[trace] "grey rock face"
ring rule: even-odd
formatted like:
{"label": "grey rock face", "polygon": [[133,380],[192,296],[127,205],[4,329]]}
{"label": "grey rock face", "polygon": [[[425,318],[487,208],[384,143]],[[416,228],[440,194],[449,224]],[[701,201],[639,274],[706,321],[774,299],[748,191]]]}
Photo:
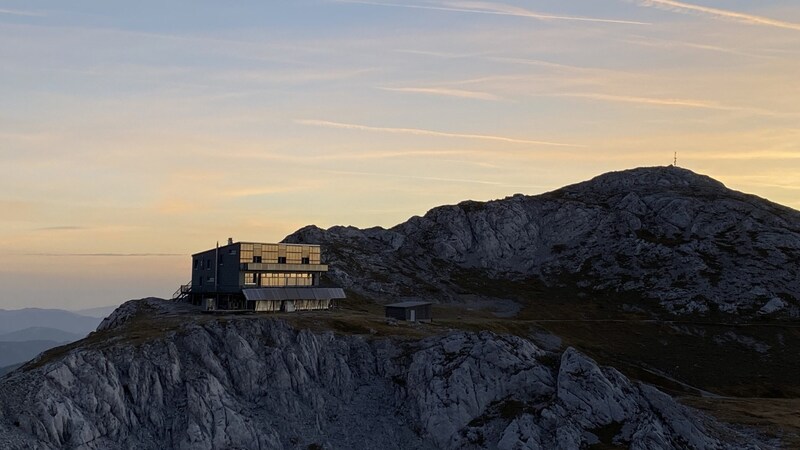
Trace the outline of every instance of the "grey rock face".
{"label": "grey rock face", "polygon": [[423,449],[494,448],[505,449],[579,449],[600,441],[636,449],[693,449],[760,448],[756,441],[681,405],[652,387],[631,382],[614,369],[602,367],[572,348],[559,355],[545,352],[526,339],[487,332],[475,333],[455,332],[418,341],[368,338],[294,329],[284,322],[264,317],[191,320],[164,335],[143,339],[137,322],[129,322],[137,314],[150,314],[155,319],[175,313],[165,301],[146,300],[127,303],[104,324],[102,330],[62,356],[33,364],[0,380],[0,449],[241,449],[308,448],[313,444],[332,449],[416,448]]}
{"label": "grey rock face", "polygon": [[309,226],[286,238],[291,242],[322,242],[331,265],[330,275],[336,283],[378,299],[407,295],[458,301],[460,289],[453,275],[464,269],[478,270],[488,276],[501,279],[537,278],[549,286],[569,285],[586,291],[633,292],[674,314],[719,312],[748,316],[800,317],[800,212],[764,200],[728,189],[715,180],[677,167],[655,167],[608,173],[591,180],[534,197],[519,195],[487,203],[469,202],[435,208],[422,217],[415,217],[388,230],[333,227],[327,230]]}

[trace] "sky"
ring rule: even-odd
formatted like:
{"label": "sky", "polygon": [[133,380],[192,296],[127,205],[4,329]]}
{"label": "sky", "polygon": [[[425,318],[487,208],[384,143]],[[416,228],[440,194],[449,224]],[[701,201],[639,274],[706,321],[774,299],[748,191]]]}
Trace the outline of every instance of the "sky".
{"label": "sky", "polygon": [[800,210],[800,4],[795,0],[698,0],[690,3],[668,0],[454,1],[423,0],[163,1],[112,2],[96,0],[0,1],[0,308],[45,307],[76,309],[107,305],[148,296],[167,297],[190,278],[190,255],[226,240],[276,242],[304,225],[393,226],[438,205],[545,192],[613,170],[671,164],[676,151],[679,165],[715,178],[732,187]]}

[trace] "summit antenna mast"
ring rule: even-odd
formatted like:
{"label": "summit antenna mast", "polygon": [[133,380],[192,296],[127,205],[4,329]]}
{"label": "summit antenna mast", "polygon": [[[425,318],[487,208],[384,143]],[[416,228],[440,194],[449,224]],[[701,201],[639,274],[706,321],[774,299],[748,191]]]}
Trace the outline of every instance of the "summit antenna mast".
{"label": "summit antenna mast", "polygon": [[677,167],[677,152],[674,152],[673,166]]}

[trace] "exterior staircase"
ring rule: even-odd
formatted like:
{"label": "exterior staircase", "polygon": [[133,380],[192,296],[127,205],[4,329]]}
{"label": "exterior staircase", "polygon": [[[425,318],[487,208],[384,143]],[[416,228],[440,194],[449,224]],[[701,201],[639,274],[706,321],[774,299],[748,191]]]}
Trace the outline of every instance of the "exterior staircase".
{"label": "exterior staircase", "polygon": [[189,283],[182,285],[173,293],[172,300],[181,302],[187,300],[191,291],[191,280]]}

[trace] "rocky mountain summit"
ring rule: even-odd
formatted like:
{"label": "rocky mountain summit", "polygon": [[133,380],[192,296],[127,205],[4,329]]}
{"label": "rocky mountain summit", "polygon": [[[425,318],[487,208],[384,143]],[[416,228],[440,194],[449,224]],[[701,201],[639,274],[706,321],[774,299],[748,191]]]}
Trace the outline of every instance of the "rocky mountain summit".
{"label": "rocky mountain summit", "polygon": [[766,444],[681,405],[653,387],[630,380],[614,369],[603,367],[572,347],[560,352],[545,351],[526,338],[486,332],[453,331],[420,339],[407,339],[296,328],[284,320],[267,316],[209,317],[169,302],[152,299],[128,302],[100,325],[98,331],[79,343],[46,353],[0,381],[0,449],[265,449],[269,448],[336,449],[412,448],[427,449],[572,449],[583,448],[686,449],[769,448]]}
{"label": "rocky mountain summit", "polygon": [[531,296],[542,290],[560,290],[582,298],[601,294],[620,299],[637,299],[636,307],[670,315],[734,315],[738,317],[797,318],[800,314],[800,212],[751,195],[727,189],[722,183],[682,168],[671,166],[635,169],[610,173],[536,197],[518,194],[501,200],[485,202],[470,201],[435,208],[390,229],[374,228],[335,227],[325,230],[310,225],[289,236],[286,241],[323,243],[334,282],[378,301],[390,301],[404,295],[451,302],[467,301],[476,294],[491,297],[509,296],[524,305],[527,293],[481,291],[480,286],[507,284],[522,286]]}
{"label": "rocky mountain summit", "polygon": [[[278,315],[205,315],[188,305],[151,299],[125,303],[84,340],[48,351],[0,379],[0,449],[269,449],[408,448],[431,449],[739,449],[796,446],[800,439],[797,411],[800,332],[792,318],[800,317],[800,213],[757,197],[730,190],[714,180],[673,166],[615,172],[538,196],[515,195],[501,200],[438,207],[393,228],[305,227],[285,240],[323,244],[331,281],[349,290],[342,310]],[[377,304],[411,296],[439,302],[432,325],[409,325],[386,322]],[[686,406],[702,407],[733,426]],[[495,315],[473,307],[491,305]]]}

